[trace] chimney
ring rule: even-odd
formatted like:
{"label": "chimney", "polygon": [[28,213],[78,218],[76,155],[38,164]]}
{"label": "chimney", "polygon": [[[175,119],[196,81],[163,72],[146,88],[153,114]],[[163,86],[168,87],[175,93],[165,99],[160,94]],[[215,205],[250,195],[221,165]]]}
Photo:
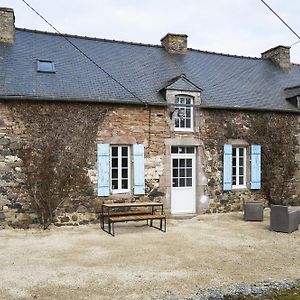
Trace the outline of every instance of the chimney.
{"label": "chimney", "polygon": [[261,54],[261,57],[264,59],[269,59],[276,65],[284,70],[289,71],[291,70],[290,59],[290,47],[281,45],[276,47],[275,47],[266,51]]}
{"label": "chimney", "polygon": [[0,7],[0,43],[11,44],[13,44],[15,40],[15,23],[14,25],[15,20],[14,13],[13,9],[10,8]]}
{"label": "chimney", "polygon": [[185,34],[178,34],[168,33],[161,39],[161,43],[167,51],[168,52],[172,54],[186,54],[187,52],[187,37],[189,37]]}

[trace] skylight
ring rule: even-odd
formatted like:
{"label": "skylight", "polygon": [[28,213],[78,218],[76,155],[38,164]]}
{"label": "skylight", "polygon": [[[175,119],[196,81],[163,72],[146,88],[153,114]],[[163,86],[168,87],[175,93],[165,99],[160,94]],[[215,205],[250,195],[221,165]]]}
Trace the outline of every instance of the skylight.
{"label": "skylight", "polygon": [[54,73],[56,72],[55,67],[55,65],[53,61],[47,60],[37,60],[37,70],[38,72],[49,73]]}

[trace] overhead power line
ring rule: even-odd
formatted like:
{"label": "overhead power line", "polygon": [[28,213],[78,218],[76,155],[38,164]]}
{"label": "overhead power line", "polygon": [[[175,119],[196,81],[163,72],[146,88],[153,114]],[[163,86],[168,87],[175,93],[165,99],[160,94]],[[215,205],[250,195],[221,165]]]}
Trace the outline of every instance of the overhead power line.
{"label": "overhead power line", "polygon": [[278,18],[294,35],[295,35],[298,39],[299,40],[290,46],[291,47],[299,43],[300,41],[300,35],[295,32],[296,31],[292,29],[278,14],[263,0],[259,0]]}
{"label": "overhead power line", "polygon": [[[257,63],[251,66],[244,69],[239,72],[234,73],[222,80],[208,87],[210,88],[215,87],[227,81],[228,80],[240,75],[244,73],[245,72],[249,71],[257,65],[258,65],[259,61]],[[289,46],[292,47],[297,44],[300,43],[300,36],[284,21],[269,5],[263,0],[259,0],[272,11],[272,13],[276,15],[285,25],[286,26],[293,32],[293,34],[297,36],[298,40],[298,41]]]}
{"label": "overhead power line", "polygon": [[130,94],[135,98],[145,105],[147,106],[147,102],[144,101],[134,93],[131,91],[119,81],[108,72],[96,62],[89,56],[77,46],[68,38],[63,34],[55,27],[44,17],[35,9],[27,2],[24,0],[20,0],[26,5],[36,14],[44,21],[62,37],[71,45],[78,51],[87,59],[104,73],[115,82]]}

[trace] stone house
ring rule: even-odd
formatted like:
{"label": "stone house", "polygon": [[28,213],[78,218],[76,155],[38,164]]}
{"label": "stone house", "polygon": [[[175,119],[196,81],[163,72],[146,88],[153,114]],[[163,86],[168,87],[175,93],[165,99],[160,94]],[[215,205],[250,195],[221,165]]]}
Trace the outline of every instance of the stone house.
{"label": "stone house", "polygon": [[46,199],[55,197],[55,204],[46,201],[49,210],[55,210],[55,223],[78,224],[96,220],[101,201],[137,201],[147,199],[164,202],[167,213],[173,215],[232,211],[241,209],[243,201],[250,199],[265,201],[284,201],[293,204],[300,203],[300,66],[290,62],[290,48],[285,46],[279,46],[262,53],[261,58],[242,57],[187,48],[187,35],[169,33],[161,39],[161,45],[150,45],[69,35],[62,36],[53,33],[14,28],[14,10],[0,7],[0,224],[22,227],[38,222],[37,208]]}

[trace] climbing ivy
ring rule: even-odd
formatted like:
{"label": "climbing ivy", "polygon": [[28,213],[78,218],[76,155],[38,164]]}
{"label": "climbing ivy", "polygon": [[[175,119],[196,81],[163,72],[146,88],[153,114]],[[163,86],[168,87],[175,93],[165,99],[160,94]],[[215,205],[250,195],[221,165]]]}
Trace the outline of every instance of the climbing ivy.
{"label": "climbing ivy", "polygon": [[[295,194],[295,174],[296,168],[295,157],[299,146],[297,143],[297,116],[289,114],[266,112],[249,112],[229,111],[209,110],[204,113],[205,124],[201,130],[201,135],[204,141],[205,147],[209,152],[217,151],[219,154],[223,153],[223,146],[230,139],[241,139],[246,141],[250,144],[260,144],[262,147],[262,191],[269,203],[278,204],[300,204],[299,196],[291,198]],[[222,154],[219,158],[222,159]]]}
{"label": "climbing ivy", "polygon": [[26,175],[25,184],[28,194],[31,199],[31,207],[38,215],[41,223],[45,228],[52,222],[55,215],[55,210],[67,199],[71,200],[86,194],[89,189],[93,195],[93,188],[87,175],[87,171],[95,161],[90,159],[95,157],[95,144],[97,133],[108,109],[100,105],[72,103],[19,103],[14,104],[12,108],[17,126],[22,127],[24,132],[23,146],[18,155],[23,161],[23,171]]}

